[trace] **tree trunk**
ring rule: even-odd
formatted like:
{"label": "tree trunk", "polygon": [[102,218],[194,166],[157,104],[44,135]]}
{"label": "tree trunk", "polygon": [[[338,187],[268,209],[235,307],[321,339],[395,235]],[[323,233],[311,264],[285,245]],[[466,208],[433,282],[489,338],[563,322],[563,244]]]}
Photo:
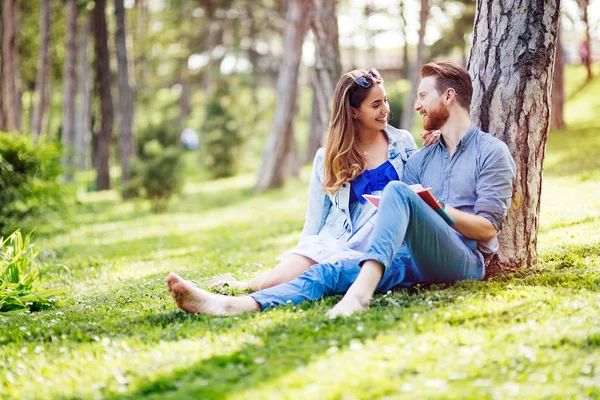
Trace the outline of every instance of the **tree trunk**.
{"label": "tree trunk", "polygon": [[416,100],[418,84],[419,80],[420,68],[423,63],[425,56],[425,45],[424,40],[427,22],[429,15],[429,5],[428,0],[421,0],[419,38],[416,59],[410,71],[410,80],[411,84],[410,89],[407,93],[403,111],[401,128],[404,129],[411,130],[412,128],[414,117],[414,104]]}
{"label": "tree trunk", "polygon": [[19,29],[18,0],[4,0],[2,13],[3,19],[2,44],[2,55],[3,71],[2,82],[6,120],[6,128],[10,131],[21,131],[21,95],[19,85],[19,71],[17,51],[17,33]]}
{"label": "tree trunk", "polygon": [[550,100],[559,18],[560,0],[492,0],[477,2],[473,42],[469,63],[469,70],[473,79],[474,89],[471,111],[473,121],[482,129],[493,134],[507,144],[516,163],[517,171],[512,201],[507,220],[500,235],[500,251],[493,259],[488,272],[493,274],[537,265],[537,240],[542,182],[542,169],[549,124]]}
{"label": "tree trunk", "polygon": [[558,31],[556,50],[551,100],[551,123],[550,125],[551,129],[561,129],[565,127],[564,116],[564,68],[564,55],[561,38],[560,26]]}
{"label": "tree trunk", "polygon": [[143,37],[146,31],[148,23],[147,24],[148,16],[148,6],[146,0],[136,0],[137,11],[136,30],[135,36],[137,40],[135,42],[135,89],[136,93],[146,88],[146,53],[147,52]]}
{"label": "tree trunk", "polygon": [[100,129],[97,140],[97,150],[95,162],[97,173],[96,190],[106,190],[110,189],[110,173],[109,175],[110,148],[112,139],[113,121],[113,108],[111,92],[110,71],[107,28],[105,12],[106,4],[106,0],[96,0],[93,15],[93,28],[95,40],[95,74],[96,84],[100,97],[101,108],[100,125]]}
{"label": "tree trunk", "polygon": [[585,43],[586,48],[587,56],[585,60],[585,64],[587,71],[587,82],[590,82],[593,78],[593,74],[591,66],[592,62],[591,43],[591,39],[589,23],[589,9],[589,0],[579,0],[582,11],[582,20],[585,25],[586,36]]}
{"label": "tree trunk", "polygon": [[282,185],[286,177],[284,165],[295,149],[295,141],[293,133],[293,121],[296,108],[296,101],[298,90],[298,78],[302,52],[302,47],[309,23],[311,0],[297,0],[289,3],[287,8],[283,47],[284,51],[277,83],[277,98],[275,114],[270,134],[264,149],[259,170],[257,183],[254,189],[256,191],[262,191]]}
{"label": "tree trunk", "polygon": [[327,133],[335,87],[341,73],[339,38],[335,1],[327,0],[313,0],[313,9],[311,25],[315,40],[316,55],[313,82],[313,106],[306,159],[311,161],[319,148],[326,133]]}
{"label": "tree trunk", "polygon": [[[406,0],[400,0],[400,15],[402,22],[402,36],[404,40],[403,54],[402,77],[406,79],[409,79],[410,68],[408,52],[407,31],[406,9]],[[404,129],[409,129],[408,127]]]}
{"label": "tree trunk", "polygon": [[127,59],[126,36],[125,11],[123,0],[115,0],[116,31],[115,38],[115,45],[118,63],[118,69],[117,73],[119,93],[120,127],[121,129],[119,141],[121,174],[121,185],[127,183],[130,179],[129,161],[133,153],[133,136],[132,131],[134,111],[131,87],[129,83],[128,61]]}
{"label": "tree trunk", "polygon": [[74,159],[75,127],[75,111],[76,85],[77,77],[76,72],[78,7],[77,0],[67,0],[67,10],[66,49],[64,75],[63,109],[62,128],[63,160],[64,176],[66,181],[73,181]]}
{"label": "tree trunk", "polygon": [[32,115],[31,126],[31,133],[39,136],[41,133],[43,120],[49,106],[48,89],[47,91],[49,72],[50,67],[49,60],[49,49],[51,21],[50,14],[50,0],[42,0],[40,15],[40,48],[38,62],[38,66],[35,89],[35,107]]}
{"label": "tree trunk", "polygon": [[90,65],[88,56],[89,41],[91,25],[90,18],[86,17],[82,27],[79,45],[79,70],[77,87],[80,93],[79,99],[80,99],[76,113],[75,146],[75,160],[77,168],[82,170],[88,168],[90,164],[89,159],[91,139],[90,122],[91,94]]}

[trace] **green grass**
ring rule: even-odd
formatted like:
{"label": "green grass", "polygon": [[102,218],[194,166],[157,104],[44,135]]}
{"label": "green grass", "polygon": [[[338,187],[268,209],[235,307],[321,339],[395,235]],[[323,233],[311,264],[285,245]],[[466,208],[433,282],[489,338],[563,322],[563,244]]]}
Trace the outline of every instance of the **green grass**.
{"label": "green grass", "polygon": [[600,147],[598,110],[600,78],[572,97],[566,108],[568,129],[550,134],[545,165],[539,241],[540,262],[537,268],[483,282],[465,282],[413,292],[400,292],[376,297],[370,310],[345,320],[328,321],[324,315],[340,297],[297,306],[226,318],[187,315],[176,310],[162,281],[170,270],[200,282],[225,271],[245,279],[273,266],[279,254],[294,246],[302,226],[309,169],[304,169],[302,179],[270,193],[253,196],[250,192],[256,176],[249,174],[212,182],[200,181],[201,175],[194,173],[183,194],[164,215],[152,215],[146,202],[121,202],[116,192],[79,193],[79,204],[72,218],[59,226],[40,227],[37,239],[46,261],[70,267],[72,275],[56,274],[48,286],[68,291],[61,309],[0,318],[0,398],[95,398],[212,399],[349,398],[600,398]]}

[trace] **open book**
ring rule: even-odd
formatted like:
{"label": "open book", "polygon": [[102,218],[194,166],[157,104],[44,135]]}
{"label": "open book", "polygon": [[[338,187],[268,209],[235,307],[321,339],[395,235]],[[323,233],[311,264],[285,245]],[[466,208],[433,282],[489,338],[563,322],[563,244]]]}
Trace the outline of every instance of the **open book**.
{"label": "open book", "polygon": [[[440,205],[431,192],[431,188],[424,188],[418,184],[409,186],[435,211],[450,225],[455,225],[456,223],[446,212]],[[363,197],[373,205],[378,208],[380,199],[380,196],[368,195],[364,194]]]}

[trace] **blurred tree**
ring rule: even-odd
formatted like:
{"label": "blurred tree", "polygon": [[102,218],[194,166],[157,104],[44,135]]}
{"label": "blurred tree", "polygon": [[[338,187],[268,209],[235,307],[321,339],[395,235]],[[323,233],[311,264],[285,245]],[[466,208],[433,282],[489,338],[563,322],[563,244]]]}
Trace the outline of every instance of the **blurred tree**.
{"label": "blurred tree", "polygon": [[316,53],[314,70],[312,79],[313,95],[313,104],[306,160],[311,161],[321,145],[328,128],[335,86],[342,72],[340,58],[338,25],[336,11],[336,2],[332,0],[314,0],[311,22],[311,28],[314,36]]}
{"label": "blurred tree", "polygon": [[452,23],[446,27],[442,27],[440,38],[430,48],[430,56],[433,58],[451,54],[453,50],[458,49],[462,57],[464,66],[468,61],[468,57],[470,42],[470,35],[473,31],[473,25],[475,13],[475,3],[471,0],[453,0],[452,3],[458,3],[462,5],[462,12],[458,17],[453,19]]}
{"label": "blurred tree", "polygon": [[581,11],[581,19],[585,26],[585,40],[581,44],[582,48],[579,53],[585,52],[585,56],[582,61],[585,65],[587,70],[587,83],[593,79],[593,73],[591,67],[591,60],[592,56],[591,47],[591,39],[589,21],[589,12],[590,0],[576,0],[579,6]]}
{"label": "blurred tree", "polygon": [[113,105],[112,100],[107,28],[105,12],[106,4],[106,0],[96,0],[93,12],[93,27],[95,42],[95,86],[100,98],[101,108],[100,130],[97,134],[97,150],[95,160],[95,164],[97,173],[96,186],[96,190],[106,190],[110,189],[110,174],[109,170],[110,148],[112,140],[113,120]]}
{"label": "blurred tree", "polygon": [[402,70],[401,74],[404,79],[409,79],[410,68],[408,52],[407,31],[406,8],[406,0],[400,0],[399,4],[400,10],[400,16],[402,25],[401,26],[401,31],[404,42],[403,51],[403,59]]}
{"label": "blurred tree", "polygon": [[42,0],[40,15],[40,48],[39,53],[37,75],[35,87],[35,105],[30,128],[32,134],[40,135],[42,130],[42,124],[49,105],[49,89],[50,69],[49,56],[50,34],[51,25],[50,4],[50,0]]}
{"label": "blurred tree", "polygon": [[17,43],[19,28],[19,4],[18,0],[3,0],[2,20],[3,18],[2,31],[2,86],[3,104],[5,108],[6,128],[10,131],[21,131],[21,120],[22,110]]}
{"label": "blurred tree", "polygon": [[133,130],[134,107],[131,87],[129,83],[128,56],[126,42],[126,29],[124,0],[114,0],[116,22],[115,45],[118,64],[117,76],[118,84],[120,120],[119,153],[119,157],[121,169],[121,185],[126,184],[130,180],[129,161],[133,154]]}
{"label": "blurred tree", "polygon": [[550,125],[551,129],[561,129],[565,127],[564,116],[564,99],[565,95],[564,90],[564,52],[561,39],[561,34],[560,23],[559,26],[556,43],[556,50],[551,99],[551,121]]}
{"label": "blurred tree", "polygon": [[62,144],[63,166],[64,176],[66,181],[72,181],[74,174],[74,154],[75,132],[75,109],[77,74],[76,73],[78,15],[79,15],[77,0],[67,0],[67,15],[66,52],[64,74],[63,108],[62,127]]}
{"label": "blurred tree", "polygon": [[511,206],[500,236],[500,250],[494,257],[488,270],[493,273],[536,266],[537,260],[537,235],[539,227],[539,219],[542,172],[550,115],[550,98],[560,11],[560,0],[536,1],[493,0],[477,3],[473,42],[469,63],[469,70],[473,79],[474,90],[471,111],[473,122],[487,132],[491,132],[508,145],[517,166],[517,174]]}
{"label": "blurred tree", "polygon": [[91,16],[86,13],[82,26],[81,32],[79,36],[78,53],[78,77],[77,86],[79,93],[79,102],[76,110],[75,125],[75,158],[76,166],[80,169],[84,169],[89,168],[90,149],[91,141],[91,126],[90,122],[92,87],[90,73],[89,51],[91,24]]}
{"label": "blurred tree", "polygon": [[425,58],[425,45],[424,40],[430,8],[429,0],[421,0],[419,38],[416,58],[410,70],[410,79],[411,87],[407,94],[407,96],[402,115],[402,123],[401,128],[411,130],[413,123],[414,113],[413,109],[417,94],[417,90],[419,78],[420,68]]}
{"label": "blurred tree", "polygon": [[275,114],[270,134],[264,149],[258,174],[258,179],[254,191],[262,191],[282,185],[285,179],[291,172],[291,161],[295,156],[296,148],[293,127],[293,119],[296,108],[296,101],[298,90],[298,77],[304,39],[309,25],[310,19],[311,0],[298,0],[287,3],[286,20],[284,31],[283,49],[284,53],[281,63],[277,85],[277,98]]}

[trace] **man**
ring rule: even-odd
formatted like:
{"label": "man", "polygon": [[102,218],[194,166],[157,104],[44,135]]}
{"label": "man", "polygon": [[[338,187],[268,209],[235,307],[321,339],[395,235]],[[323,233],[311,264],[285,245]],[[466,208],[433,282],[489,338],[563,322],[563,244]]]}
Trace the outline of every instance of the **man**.
{"label": "man", "polygon": [[[374,293],[381,293],[398,286],[409,286],[417,282],[452,282],[465,279],[483,279],[485,272],[485,263],[498,248],[497,235],[507,214],[512,192],[512,184],[515,174],[515,165],[506,145],[492,136],[479,130],[470,120],[469,111],[472,94],[471,79],[466,68],[450,62],[427,63],[421,70],[421,81],[415,108],[423,117],[424,130],[441,130],[440,142],[422,149],[410,157],[406,165],[403,182],[391,182],[384,190],[379,207],[379,215],[368,246],[362,259],[314,265],[302,275],[286,283],[242,297],[221,296],[200,290],[174,274],[167,276],[167,286],[181,309],[194,313],[201,312],[216,315],[229,315],[249,311],[255,311],[287,303],[295,304],[333,294],[346,293],[344,297],[329,313],[330,317],[345,316],[367,307]],[[410,188],[409,183],[432,188],[432,192],[455,222],[452,228]]]}

